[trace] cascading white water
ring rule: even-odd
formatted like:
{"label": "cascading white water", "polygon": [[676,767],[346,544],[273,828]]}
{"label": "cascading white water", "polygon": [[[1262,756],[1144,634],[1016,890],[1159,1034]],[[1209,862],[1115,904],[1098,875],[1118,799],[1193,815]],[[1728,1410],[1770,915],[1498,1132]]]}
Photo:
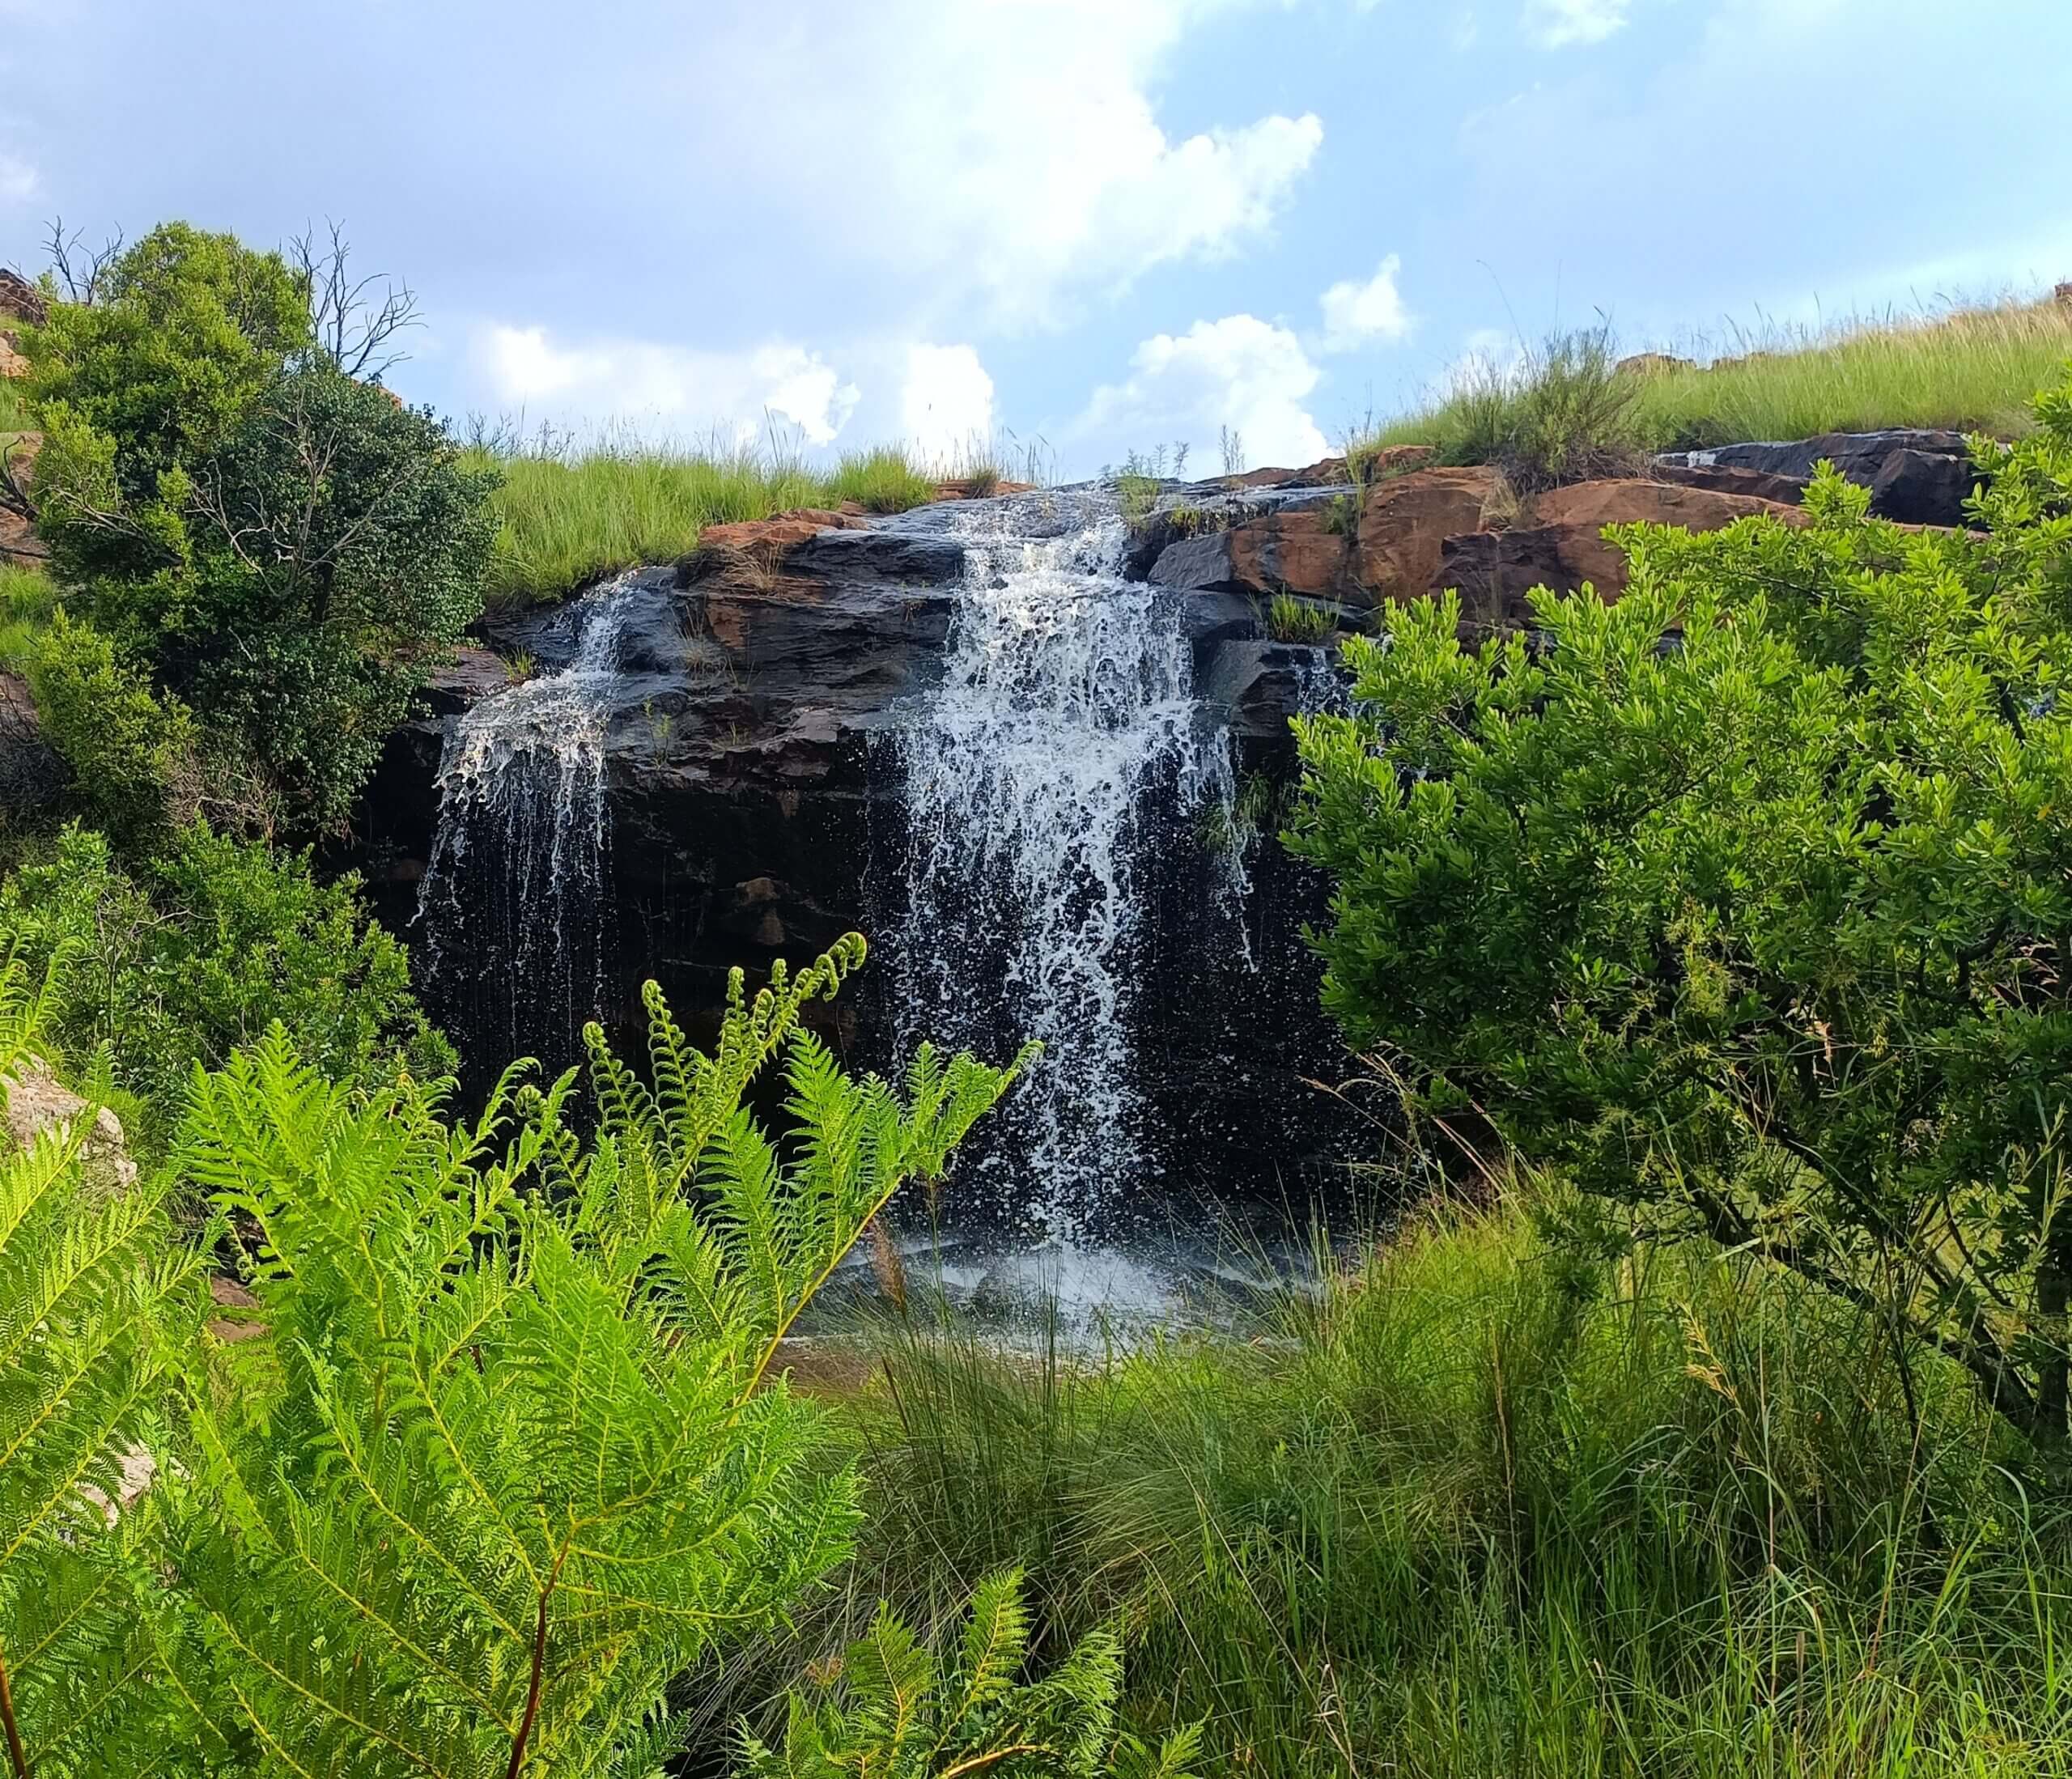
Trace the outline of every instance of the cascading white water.
{"label": "cascading white water", "polygon": [[418,900],[431,981],[443,1019],[464,1031],[473,1054],[506,1059],[528,1050],[569,1052],[581,1023],[597,1015],[602,991],[610,851],[605,749],[629,603],[628,576],[597,588],[572,609],[577,653],[567,667],[533,678],[475,705],[458,720],[441,757],[438,822]]}
{"label": "cascading white water", "polygon": [[901,739],[909,834],[906,912],[898,936],[900,1026],[962,1043],[1019,1034],[1042,1041],[1044,1059],[1006,1111],[1015,1208],[1055,1237],[1078,1235],[1116,1186],[1144,1184],[1143,1108],[1128,1021],[1143,951],[1146,849],[1191,834],[1187,822],[1214,801],[1229,809],[1234,779],[1228,732],[1205,729],[1191,686],[1191,645],[1169,599],[1119,575],[1126,528],[1105,495],[1078,490],[975,507],[957,521],[967,560],[940,688]]}

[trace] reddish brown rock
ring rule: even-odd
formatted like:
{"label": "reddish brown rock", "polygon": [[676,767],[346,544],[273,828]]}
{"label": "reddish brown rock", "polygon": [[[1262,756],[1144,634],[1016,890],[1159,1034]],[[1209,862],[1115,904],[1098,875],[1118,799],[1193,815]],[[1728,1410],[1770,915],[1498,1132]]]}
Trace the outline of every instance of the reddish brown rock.
{"label": "reddish brown rock", "polygon": [[1463,626],[1475,631],[1518,627],[1530,621],[1527,595],[1538,586],[1565,592],[1588,585],[1607,599],[1616,599],[1626,586],[1626,565],[1623,553],[1602,534],[1608,525],[1645,523],[1679,526],[1692,532],[1709,532],[1751,516],[1769,516],[1797,526],[1808,522],[1801,508],[1745,495],[1654,482],[1620,479],[1581,482],[1540,495],[1525,515],[1530,522],[1501,533],[1482,532],[1448,538],[1436,579],[1437,587],[1458,587],[1462,595]]}
{"label": "reddish brown rock", "polygon": [[1446,538],[1481,529],[1484,508],[1496,486],[1496,473],[1484,465],[1463,468],[1417,469],[1374,483],[1365,495],[1358,523],[1352,579],[1368,603],[1413,599],[1433,589]]}
{"label": "reddish brown rock", "polygon": [[1412,444],[1382,447],[1361,455],[1358,465],[1359,480],[1371,484],[1429,466],[1431,459],[1437,454],[1437,448],[1429,444]]}
{"label": "reddish brown rock", "polygon": [[1658,376],[1676,371],[1695,368],[1694,361],[1666,353],[1650,351],[1629,355],[1619,360],[1614,367],[1616,374],[1644,376]]}
{"label": "reddish brown rock", "polygon": [[9,269],[0,269],[0,327],[12,339],[14,327],[22,325],[40,327],[48,323],[48,302],[41,291],[19,273]]}
{"label": "reddish brown rock", "polygon": [[1170,544],[1159,554],[1147,577],[1154,584],[1178,589],[1212,590],[1262,597],[1283,592],[1334,597],[1347,580],[1351,558],[1344,521],[1327,507],[1313,506],[1269,512],[1224,530],[1199,533]]}

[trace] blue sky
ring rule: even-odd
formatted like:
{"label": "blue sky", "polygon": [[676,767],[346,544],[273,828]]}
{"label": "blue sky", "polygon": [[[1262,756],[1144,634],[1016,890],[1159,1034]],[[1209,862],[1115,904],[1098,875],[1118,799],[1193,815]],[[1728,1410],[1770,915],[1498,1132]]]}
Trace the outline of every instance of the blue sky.
{"label": "blue sky", "polygon": [[418,291],[427,321],[390,382],[413,401],[588,429],[621,419],[647,435],[757,433],[770,416],[817,452],[902,437],[940,454],[979,433],[1042,438],[1066,473],[1178,439],[1212,469],[1221,427],[1238,429],[1252,463],[1307,461],[1361,416],[1408,405],[1463,359],[1607,314],[1629,348],[2072,278],[2072,0],[602,0],[586,8],[529,1],[0,0],[0,258],[35,271],[52,214],[96,236],[176,215],[270,244],[328,216],[342,220],[365,270],[393,269]]}

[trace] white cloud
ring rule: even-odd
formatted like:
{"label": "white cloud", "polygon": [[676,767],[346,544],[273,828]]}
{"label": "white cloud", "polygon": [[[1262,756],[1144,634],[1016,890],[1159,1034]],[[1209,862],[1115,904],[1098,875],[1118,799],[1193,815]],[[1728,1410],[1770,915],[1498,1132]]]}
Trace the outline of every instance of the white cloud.
{"label": "white cloud", "polygon": [[970,345],[940,346],[917,343],[908,349],[906,376],[901,397],[904,437],[925,462],[948,465],[967,447],[990,440],[993,429],[993,382]]}
{"label": "white cloud", "polygon": [[[681,93],[710,154],[727,163],[731,205],[750,202],[809,264],[839,265],[856,304],[890,286],[905,298],[896,325],[925,332],[940,325],[1051,326],[1069,320],[1085,299],[1123,288],[1154,265],[1228,257],[1269,228],[1323,144],[1323,123],[1312,113],[1234,118],[1181,137],[1168,133],[1151,96],[1157,78],[1185,35],[1211,15],[1261,3],[1255,0],[1001,0],[946,8],[936,0],[883,0],[879,6],[817,11],[809,41],[771,28],[762,7],[730,14],[701,62],[728,70],[724,84],[700,77]],[[859,324],[881,329],[888,317],[865,315]]]}
{"label": "white cloud", "polygon": [[707,351],[654,342],[616,339],[562,346],[544,329],[498,324],[481,329],[473,345],[477,367],[499,404],[524,410],[532,417],[575,422],[626,418],[636,427],[652,422],[675,433],[711,428],[745,442],[760,435],[771,417],[794,427],[812,444],[827,444],[842,430],[860,393],[819,355],[797,345],[775,342],[738,353]]}
{"label": "white cloud", "polygon": [[1327,443],[1303,403],[1318,384],[1319,372],[1293,331],[1246,313],[1195,322],[1184,335],[1159,334],[1141,343],[1132,355],[1130,375],[1123,382],[1098,387],[1067,436],[1098,445],[1111,456],[1176,442],[1188,443],[1195,465],[1213,469],[1216,443],[1225,426],[1242,435],[1246,463],[1300,467],[1326,455]]}
{"label": "white cloud", "polygon": [[1601,42],[1627,25],[1631,0],[1526,0],[1524,18],[1526,29],[1543,48],[1553,49]]}
{"label": "white cloud", "polygon": [[1319,350],[1327,352],[1347,351],[1374,340],[1396,342],[1407,338],[1413,321],[1395,282],[1400,269],[1399,255],[1387,255],[1372,277],[1363,282],[1344,280],[1332,284],[1320,297],[1324,329]]}

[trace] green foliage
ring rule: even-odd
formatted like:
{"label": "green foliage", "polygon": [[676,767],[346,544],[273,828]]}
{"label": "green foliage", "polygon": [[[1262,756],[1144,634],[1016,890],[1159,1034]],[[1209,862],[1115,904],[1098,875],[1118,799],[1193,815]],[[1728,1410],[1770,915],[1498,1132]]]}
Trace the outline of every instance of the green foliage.
{"label": "green foliage", "polygon": [[1314,646],[1326,642],[1336,632],[1336,615],[1325,605],[1283,592],[1274,594],[1267,608],[1264,622],[1268,638],[1276,642]]}
{"label": "green foliage", "polygon": [[[257,1770],[461,1776],[649,1773],[675,1742],[664,1697],[669,1680],[717,1643],[769,1626],[844,1554],[859,1518],[854,1473],[821,1460],[822,1415],[772,1373],[790,1322],[905,1178],[940,1174],[953,1146],[1013,1079],[963,1056],[916,1055],[904,1099],[881,1081],[851,1081],[798,1022],[807,1002],[833,993],[864,953],[858,938],[747,1000],[738,972],[714,1052],[692,1051],[651,987],[650,1085],[588,1033],[598,1134],[587,1146],[563,1119],[573,1074],[543,1094],[503,1084],[473,1124],[446,1124],[439,1089],[405,1081],[363,1100],[311,1071],[278,1029],[218,1075],[197,1076],[179,1159],[240,1231],[271,1352],[219,1392],[198,1374],[188,1392],[198,1467],[176,1563],[188,1613],[180,1680],[228,1713],[227,1732]],[[781,1052],[794,1128],[781,1154],[740,1102],[758,1072]]]}
{"label": "green foliage", "polygon": [[[53,303],[48,326],[28,332],[30,394],[46,431],[30,487],[57,577],[160,702],[184,701],[217,737],[200,759],[206,779],[242,762],[257,768],[298,826],[325,831],[340,827],[381,743],[429,667],[476,614],[494,529],[484,507],[494,477],[468,465],[434,418],[347,375],[312,335],[309,281],[280,259],[177,223],[155,231],[115,261],[92,304]],[[217,793],[218,805],[253,802],[240,788]],[[149,780],[156,769],[141,758],[127,773]]]}
{"label": "green foliage", "polygon": [[1828,473],[1808,494],[1807,529],[1754,520],[1700,538],[1637,528],[1622,534],[1633,573],[1622,601],[1535,596],[1543,652],[1515,638],[1464,651],[1453,597],[1397,611],[1387,639],[1348,644],[1363,714],[1299,724],[1307,788],[1298,848],[1336,876],[1326,996],[1356,1044],[1406,1056],[1417,1101],[1441,1110],[1480,1108],[1521,1148],[1671,1229],[1697,1229],[1795,1269],[1966,1366],[1998,1411],[2043,1442],[2066,1433],[2072,1229],[2063,1214],[2072,1061],[2072,389],[2040,400],[2035,439],[1985,457],[1998,479],[1975,507],[1979,533],[1910,533],[1864,518],[1866,495]]}
{"label": "green foliage", "polygon": [[60,608],[35,639],[27,665],[45,736],[71,769],[73,799],[92,822],[130,848],[147,849],[173,824],[198,812],[197,741],[190,713],[179,699],[155,694],[148,676],[125,661],[110,639],[90,625],[74,621]]}
{"label": "green foliage", "polygon": [[405,409],[384,391],[318,363],[292,370],[263,390],[220,450],[195,469],[192,568],[148,614],[158,676],[214,724],[240,737],[304,824],[327,830],[342,826],[388,735],[405,717],[411,694],[477,614],[494,530],[485,504],[494,476],[466,466],[431,411]]}
{"label": "green foliage", "polygon": [[210,234],[176,222],[155,229],[113,261],[95,304],[53,303],[45,327],[23,329],[23,349],[31,367],[26,389],[48,435],[33,477],[43,532],[68,578],[155,568],[155,550],[131,528],[109,528],[94,516],[105,509],[130,508],[146,533],[163,513],[177,526],[179,503],[162,480],[210,453],[236,430],[250,402],[311,338],[306,292],[280,254],[254,253],[227,234]]}
{"label": "green foliage", "polygon": [[974,1593],[969,1620],[953,1658],[941,1662],[886,1609],[825,1677],[820,1699],[794,1692],[782,1748],[745,1737],[748,1779],[933,1779],[983,1771],[1031,1779],[1192,1779],[1187,1770],[1199,1748],[1198,1726],[1176,1732],[1154,1751],[1134,1737],[1117,1738],[1113,1719],[1123,1668],[1119,1639],[1105,1628],[1089,1634],[1051,1673],[1034,1682],[1020,1679],[1030,1641],[1030,1616],[1021,1595],[1021,1574],[1011,1569],[985,1580]]}
{"label": "green foliage", "polygon": [[54,614],[57,601],[56,588],[45,572],[12,563],[0,563],[0,669],[23,673],[31,664]]}
{"label": "green foliage", "polygon": [[[135,1452],[163,1450],[161,1412],[167,1352],[192,1328],[192,1257],[168,1246],[162,1184],[141,1183],[117,1195],[81,1167],[92,1115],[49,1127],[26,1150],[15,1149],[0,1119],[0,1719],[7,1770],[61,1779],[156,1770],[169,1714],[141,1678],[164,1659],[155,1578],[146,1551],[152,1504],[142,1502],[111,1527],[106,1505],[123,1496],[122,1458]],[[0,1114],[20,1070],[32,1065],[40,1028],[57,995],[53,979],[35,993],[20,957],[0,954]]]}
{"label": "green foliage", "polygon": [[405,950],[367,915],[354,879],[320,882],[306,858],[213,833],[197,824],[179,831],[163,856],[129,875],[117,866],[104,836],[70,828],[39,861],[23,864],[0,888],[0,948],[12,945],[38,966],[62,953],[73,959],[52,994],[49,1035],[66,1055],[82,1060],[104,1050],[114,1084],[144,1102],[146,1141],[162,1140],[178,1119],[194,1066],[219,1067],[278,1020],[311,1063],[335,1081],[376,1086],[405,1067],[430,1080],[454,1067],[454,1053],[411,997]]}

